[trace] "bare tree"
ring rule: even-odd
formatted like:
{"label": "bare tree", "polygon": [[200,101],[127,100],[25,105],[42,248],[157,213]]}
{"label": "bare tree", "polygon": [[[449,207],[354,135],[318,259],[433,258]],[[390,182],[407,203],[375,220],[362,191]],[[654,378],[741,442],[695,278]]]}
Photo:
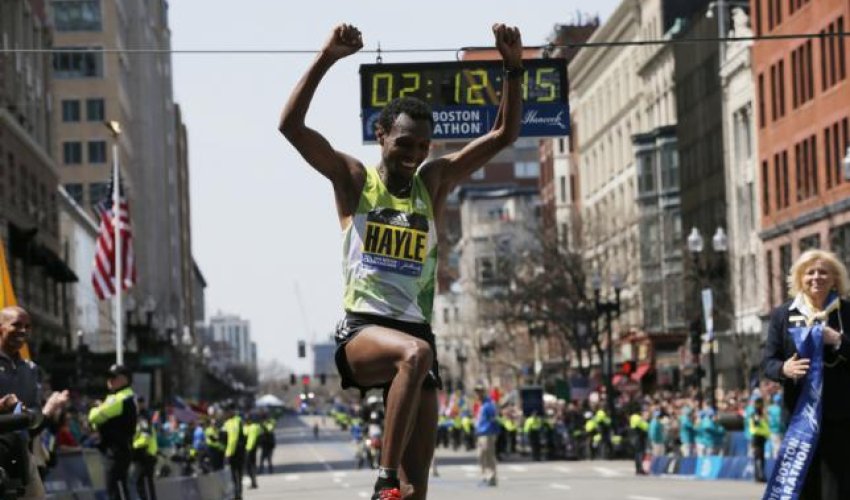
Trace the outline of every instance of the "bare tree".
{"label": "bare tree", "polygon": [[260,392],[267,394],[272,394],[281,395],[287,392],[289,385],[289,376],[291,370],[276,360],[267,361],[261,362],[258,370],[259,388]]}
{"label": "bare tree", "polygon": [[592,298],[587,296],[585,266],[581,255],[570,251],[555,238],[535,229],[529,229],[528,233],[536,237],[537,245],[531,245],[517,251],[504,253],[498,256],[499,275],[504,279],[498,286],[484,287],[478,294],[479,314],[481,318],[498,324],[500,336],[497,340],[497,348],[491,358],[493,362],[510,369],[519,381],[523,365],[529,362],[528,347],[533,345],[532,324],[542,322],[544,338],[550,345],[557,344],[563,367],[563,377],[567,379],[570,361],[575,355],[581,374],[588,375],[591,367],[583,365],[582,352],[586,351],[590,360],[590,349],[595,348],[600,360],[605,354],[593,328],[587,328],[592,312]]}

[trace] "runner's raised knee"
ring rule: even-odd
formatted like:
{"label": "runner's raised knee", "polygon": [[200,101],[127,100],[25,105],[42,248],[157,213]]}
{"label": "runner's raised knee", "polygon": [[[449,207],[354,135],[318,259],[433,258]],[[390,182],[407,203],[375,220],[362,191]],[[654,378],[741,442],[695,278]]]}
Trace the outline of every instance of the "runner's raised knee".
{"label": "runner's raised knee", "polygon": [[428,343],[418,339],[412,339],[405,345],[399,365],[400,370],[407,370],[420,378],[424,377],[432,366],[433,360],[433,354]]}

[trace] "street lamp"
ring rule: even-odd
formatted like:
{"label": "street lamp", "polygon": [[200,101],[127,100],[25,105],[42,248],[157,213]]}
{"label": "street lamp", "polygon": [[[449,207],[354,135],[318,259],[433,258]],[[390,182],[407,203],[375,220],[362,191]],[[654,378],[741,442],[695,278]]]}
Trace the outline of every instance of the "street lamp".
{"label": "street lamp", "polygon": [[613,418],[614,414],[613,363],[613,342],[612,337],[613,329],[612,325],[613,317],[619,317],[620,313],[620,296],[622,285],[622,280],[619,274],[614,274],[612,278],[612,283],[615,293],[615,302],[601,300],[601,289],[602,281],[598,270],[596,270],[591,278],[591,282],[594,293],[595,314],[597,322],[597,334],[598,332],[598,320],[603,314],[606,320],[607,358],[606,395],[609,417]]}
{"label": "street lamp", "polygon": [[[622,285],[620,276],[615,273],[612,278],[612,283],[615,293],[615,301],[601,301],[601,294],[602,280],[597,268],[590,280],[594,291],[595,320],[597,337],[599,332],[599,319],[604,315],[606,322],[607,344],[607,374],[605,378],[606,386],[606,402],[609,418],[614,419],[615,407],[614,403],[613,370],[613,316],[620,316],[620,294]],[[605,454],[611,451],[610,430],[603,438]]]}
{"label": "street lamp", "polygon": [[722,64],[725,59],[726,15],[726,11],[727,7],[749,8],[749,2],[745,0],[717,0],[709,3],[706,12],[705,17],[709,19],[714,18],[714,9],[718,10],[718,38],[720,38],[720,60]]}
{"label": "street lamp", "polygon": [[522,315],[527,324],[528,333],[533,344],[534,350],[534,385],[541,385],[543,363],[542,362],[541,345],[541,340],[547,336],[547,326],[545,318],[539,318],[533,312],[533,307],[529,304],[524,304],[522,310]]}
{"label": "street lamp", "polygon": [[[713,267],[711,261],[701,267],[699,258],[704,249],[704,242],[701,234],[695,226],[692,230],[687,239],[688,248],[692,255],[694,268],[696,275],[702,304],[705,315],[703,319],[706,329],[706,340],[709,346],[709,388],[710,392],[709,399],[711,405],[716,411],[716,391],[715,344],[712,311],[713,301],[710,283],[706,283],[706,277],[713,272],[721,270],[721,266]],[[716,254],[725,253],[728,249],[728,239],[722,227],[718,227],[712,238],[712,248]]]}

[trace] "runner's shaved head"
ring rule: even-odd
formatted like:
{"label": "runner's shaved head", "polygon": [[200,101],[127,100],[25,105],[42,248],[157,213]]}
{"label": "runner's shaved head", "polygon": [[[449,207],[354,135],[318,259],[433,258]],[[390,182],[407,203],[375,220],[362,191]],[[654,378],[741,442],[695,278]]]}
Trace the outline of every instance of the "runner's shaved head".
{"label": "runner's shaved head", "polygon": [[23,314],[28,316],[28,312],[24,309],[18,306],[8,306],[0,309],[0,323],[5,323]]}

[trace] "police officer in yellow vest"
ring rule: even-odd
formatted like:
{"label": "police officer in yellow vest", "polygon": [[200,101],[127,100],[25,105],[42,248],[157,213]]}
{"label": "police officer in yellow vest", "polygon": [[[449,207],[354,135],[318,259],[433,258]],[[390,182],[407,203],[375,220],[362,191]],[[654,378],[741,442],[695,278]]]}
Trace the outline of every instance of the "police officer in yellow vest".
{"label": "police officer in yellow vest", "polygon": [[141,500],[157,500],[154,479],[155,467],[157,460],[158,445],[155,431],[148,421],[144,418],[140,418],[137,427],[137,431],[133,441],[133,460],[136,465],[137,472],[136,489]]}
{"label": "police officer in yellow vest", "polygon": [[531,448],[532,457],[534,461],[539,461],[542,459],[541,452],[541,434],[543,427],[543,421],[535,409],[531,415],[527,417],[524,423],[523,430],[526,435]]}
{"label": "police officer in yellow vest", "polygon": [[597,446],[597,450],[601,458],[606,459],[610,458],[613,454],[612,441],[612,422],[610,417],[604,409],[600,408],[596,412],[593,418],[596,422],[596,428],[599,437],[598,441],[601,446]]}
{"label": "police officer in yellow vest", "polygon": [[221,431],[215,419],[211,418],[204,430],[205,435],[206,451],[209,460],[210,466],[213,471],[217,471],[222,469],[224,465],[224,453],[225,447],[220,438]]}
{"label": "police officer in yellow vest", "polygon": [[272,459],[273,452],[276,445],[276,441],[275,432],[276,422],[274,418],[267,418],[263,424],[263,431],[259,444],[261,453],[259,466],[259,470],[262,474],[263,466],[265,463],[267,467],[267,473],[271,474],[273,470]]}
{"label": "police officer in yellow vest", "polygon": [[505,430],[505,453],[512,454],[516,453],[516,447],[518,426],[511,415],[506,413],[502,418],[502,422]]}
{"label": "police officer in yellow vest", "polygon": [[244,427],[242,419],[236,411],[235,405],[231,404],[226,407],[225,414],[226,419],[223,425],[223,429],[227,435],[225,451],[225,457],[230,467],[234,490],[234,500],[242,500],[242,485],[243,471],[245,456],[245,442]]}
{"label": "police officer in yellow vest", "polygon": [[250,489],[257,489],[257,484],[256,476],[257,474],[257,454],[259,439],[263,431],[263,429],[256,415],[252,414],[248,418],[248,424],[245,426],[244,431],[246,438],[246,471],[251,481]]}
{"label": "police officer in yellow vest", "polygon": [[107,493],[110,500],[121,500],[129,498],[127,475],[131,460],[132,441],[136,431],[137,411],[133,389],[129,386],[132,374],[126,367],[119,365],[111,365],[107,375],[107,386],[110,392],[104,402],[89,411],[88,421],[100,434],[100,450],[104,453],[106,460],[106,479]]}
{"label": "police officer in yellow vest", "polygon": [[765,467],[765,450],[766,442],[771,436],[768,420],[764,411],[764,403],[763,399],[759,398],[754,401],[755,409],[749,419],[748,426],[752,438],[751,443],[754,460],[754,479],[758,482],[766,482]]}
{"label": "police officer in yellow vest", "polygon": [[632,444],[634,451],[635,468],[637,475],[645,475],[646,471],[643,468],[643,460],[646,450],[649,425],[645,417],[646,412],[641,412],[638,408],[636,411],[630,415],[629,422],[629,426],[631,430]]}

